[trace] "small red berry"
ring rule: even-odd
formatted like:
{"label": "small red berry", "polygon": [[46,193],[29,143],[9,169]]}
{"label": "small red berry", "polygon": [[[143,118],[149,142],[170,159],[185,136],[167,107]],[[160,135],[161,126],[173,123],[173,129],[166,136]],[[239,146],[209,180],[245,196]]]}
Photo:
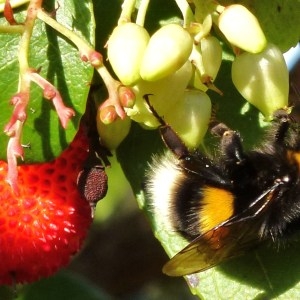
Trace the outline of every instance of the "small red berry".
{"label": "small red berry", "polygon": [[7,163],[0,160],[0,284],[6,284],[31,282],[43,277],[47,277],[68,263],[71,257],[80,249],[92,220],[90,204],[80,193],[77,187],[77,178],[88,155],[88,141],[80,130],[71,145],[57,158],[51,162],[18,166],[18,196],[13,192],[10,186],[6,181],[7,169]]}

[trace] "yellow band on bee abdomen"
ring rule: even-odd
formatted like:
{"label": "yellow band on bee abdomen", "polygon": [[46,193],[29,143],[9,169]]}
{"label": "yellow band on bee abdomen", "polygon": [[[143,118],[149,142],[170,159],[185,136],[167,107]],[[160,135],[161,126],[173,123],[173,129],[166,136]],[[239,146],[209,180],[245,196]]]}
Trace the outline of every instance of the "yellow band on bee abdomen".
{"label": "yellow band on bee abdomen", "polygon": [[201,199],[200,220],[200,232],[204,233],[210,230],[228,219],[233,215],[234,209],[234,197],[232,193],[224,189],[213,187],[206,186],[203,190],[203,198]]}

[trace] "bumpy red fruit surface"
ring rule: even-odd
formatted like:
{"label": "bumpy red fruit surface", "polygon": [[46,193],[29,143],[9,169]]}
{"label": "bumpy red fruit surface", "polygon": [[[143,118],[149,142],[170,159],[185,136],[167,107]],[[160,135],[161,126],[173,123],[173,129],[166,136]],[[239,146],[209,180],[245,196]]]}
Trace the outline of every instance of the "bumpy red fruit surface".
{"label": "bumpy red fruit surface", "polygon": [[19,190],[17,196],[12,190],[9,184],[5,181],[7,172],[7,163],[0,160],[0,284],[7,284],[29,282],[35,281],[41,277],[47,277],[69,262],[71,256],[79,250],[91,222],[91,212],[89,204],[79,193],[76,185],[77,177],[88,154],[88,145],[87,141],[80,130],[70,146],[54,161],[45,163],[19,166],[18,186]]}

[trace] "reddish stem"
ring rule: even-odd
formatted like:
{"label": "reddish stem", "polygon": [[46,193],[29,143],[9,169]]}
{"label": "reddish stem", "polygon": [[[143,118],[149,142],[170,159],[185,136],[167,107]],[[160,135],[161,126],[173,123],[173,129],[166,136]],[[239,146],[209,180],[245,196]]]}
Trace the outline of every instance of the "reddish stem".
{"label": "reddish stem", "polygon": [[29,79],[34,82],[42,88],[44,92],[44,97],[49,100],[52,100],[52,102],[56,110],[61,123],[63,128],[66,128],[68,122],[75,114],[74,110],[65,106],[62,99],[61,95],[55,86],[54,86],[37,72],[31,70],[31,71],[28,72]]}

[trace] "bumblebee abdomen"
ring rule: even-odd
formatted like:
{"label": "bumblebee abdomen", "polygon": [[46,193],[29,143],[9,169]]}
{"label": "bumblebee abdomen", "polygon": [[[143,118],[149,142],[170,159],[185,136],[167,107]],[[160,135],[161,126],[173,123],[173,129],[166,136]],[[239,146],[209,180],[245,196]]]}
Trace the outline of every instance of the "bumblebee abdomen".
{"label": "bumblebee abdomen", "polygon": [[201,233],[204,233],[208,231],[227,220],[233,216],[234,212],[234,200],[235,202],[234,196],[231,192],[225,189],[218,188],[210,186],[204,186],[202,195],[204,196],[200,200],[201,205],[199,212],[200,215],[199,220]]}
{"label": "bumblebee abdomen", "polygon": [[159,158],[154,158],[152,169],[148,174],[147,186],[146,188],[150,199],[150,207],[154,210],[155,214],[160,214],[165,224],[165,228],[181,233],[187,240],[192,240],[198,236],[210,230],[228,219],[234,214],[234,195],[219,182],[219,186],[210,184],[210,178],[203,178],[199,173],[192,174],[184,169],[184,163],[167,154]]}

